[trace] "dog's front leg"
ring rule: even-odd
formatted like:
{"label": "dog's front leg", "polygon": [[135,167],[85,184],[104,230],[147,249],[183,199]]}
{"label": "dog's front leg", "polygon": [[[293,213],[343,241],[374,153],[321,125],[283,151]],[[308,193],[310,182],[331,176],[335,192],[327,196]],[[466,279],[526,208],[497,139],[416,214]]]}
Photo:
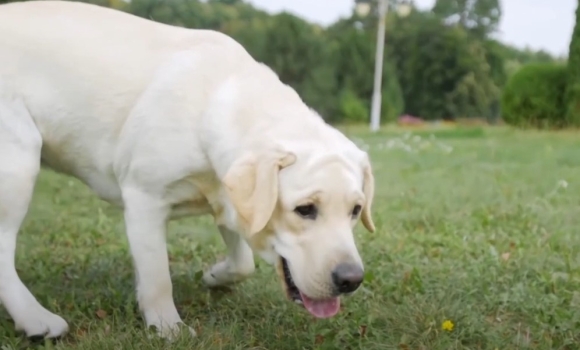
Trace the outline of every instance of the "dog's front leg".
{"label": "dog's front leg", "polygon": [[213,287],[221,286],[241,281],[253,273],[255,269],[255,264],[252,250],[243,238],[236,232],[230,230],[224,226],[219,226],[218,228],[227,248],[228,252],[226,259],[213,265],[209,270],[204,273],[204,281],[208,286]]}
{"label": "dog's front leg", "polygon": [[[131,252],[134,261],[137,284],[137,297],[140,309],[145,319],[147,326],[155,326],[160,336],[167,338],[172,338],[177,335],[182,321],[174,304],[165,236],[169,206],[159,197],[139,188],[123,188],[124,214],[127,234]],[[190,328],[190,332],[195,335],[194,331]]]}

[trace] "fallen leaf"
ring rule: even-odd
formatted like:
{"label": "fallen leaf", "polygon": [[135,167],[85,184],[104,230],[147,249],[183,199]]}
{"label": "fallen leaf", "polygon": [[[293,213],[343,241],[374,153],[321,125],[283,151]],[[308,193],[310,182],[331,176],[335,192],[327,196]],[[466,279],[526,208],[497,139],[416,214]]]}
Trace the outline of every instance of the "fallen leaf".
{"label": "fallen leaf", "polygon": [[99,309],[96,313],[97,317],[101,318],[99,319],[105,319],[103,318],[107,317],[107,312],[101,309]]}
{"label": "fallen leaf", "polygon": [[399,348],[404,350],[408,350],[410,349],[408,345],[407,346],[408,340],[408,336],[405,334],[403,334],[399,342]]}
{"label": "fallen leaf", "polygon": [[76,336],[79,338],[81,338],[85,336],[87,332],[86,330],[82,328],[78,328],[76,331]]}
{"label": "fallen leaf", "polygon": [[510,256],[510,252],[506,252],[502,254],[501,253],[501,258],[505,261],[509,260]]}
{"label": "fallen leaf", "polygon": [[361,325],[359,328],[359,333],[361,337],[364,337],[366,335],[367,327],[366,325]]}

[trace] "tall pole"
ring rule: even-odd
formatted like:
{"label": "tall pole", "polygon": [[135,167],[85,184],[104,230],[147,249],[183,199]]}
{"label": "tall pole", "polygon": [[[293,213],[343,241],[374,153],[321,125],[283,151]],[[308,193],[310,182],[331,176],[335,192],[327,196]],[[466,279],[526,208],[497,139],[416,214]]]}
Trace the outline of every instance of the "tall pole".
{"label": "tall pole", "polygon": [[372,100],[371,113],[370,129],[374,132],[379,130],[380,126],[381,98],[382,97],[381,88],[383,64],[384,43],[385,35],[385,19],[388,9],[388,0],[379,0],[379,6],[378,10],[379,14],[379,21],[376,48],[375,68],[374,75],[374,84]]}

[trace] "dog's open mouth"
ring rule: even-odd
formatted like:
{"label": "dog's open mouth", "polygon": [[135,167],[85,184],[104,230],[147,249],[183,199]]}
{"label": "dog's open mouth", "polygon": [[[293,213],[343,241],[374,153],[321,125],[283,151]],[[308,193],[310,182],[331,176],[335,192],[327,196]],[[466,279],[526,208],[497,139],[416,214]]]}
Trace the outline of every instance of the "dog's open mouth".
{"label": "dog's open mouth", "polygon": [[280,262],[282,271],[282,276],[288,297],[293,301],[304,306],[312,315],[318,318],[327,318],[332,317],[337,314],[340,308],[340,298],[336,297],[325,299],[313,299],[301,292],[295,284],[288,266],[288,262],[282,256]]}

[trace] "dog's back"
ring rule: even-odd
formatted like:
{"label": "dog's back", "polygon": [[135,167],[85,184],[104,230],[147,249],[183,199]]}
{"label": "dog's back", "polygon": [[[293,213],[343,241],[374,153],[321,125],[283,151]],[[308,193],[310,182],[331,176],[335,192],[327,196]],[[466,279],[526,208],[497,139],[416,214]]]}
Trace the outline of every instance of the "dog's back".
{"label": "dog's back", "polygon": [[[207,72],[213,71],[212,80],[228,72],[227,66],[236,61],[247,61],[250,57],[242,46],[226,35],[211,30],[193,30],[161,24],[118,11],[83,3],[63,1],[33,1],[0,5],[0,96],[9,94],[24,101],[43,138],[42,156],[44,164],[68,174],[83,177],[83,173],[107,172],[111,165],[94,158],[107,154],[108,161],[127,118],[146,90],[162,77],[181,74],[172,71]],[[167,93],[194,95],[207,89],[207,79],[199,79],[182,88],[175,82],[167,83],[173,91]],[[193,52],[180,58],[180,52]]]}
{"label": "dog's back", "polygon": [[[61,108],[65,105],[81,105],[88,111],[92,108],[100,114],[113,115],[115,110],[104,111],[99,109],[114,102],[125,106],[130,104],[126,99],[135,100],[152,78],[161,62],[176,52],[205,45],[238,46],[238,52],[244,51],[234,40],[220,33],[207,30],[193,30],[160,24],[118,11],[82,3],[62,1],[34,1],[19,3],[13,3],[0,6],[0,79],[5,85],[10,84],[10,89],[27,97],[33,95],[39,98],[28,98],[29,102],[50,99],[52,108]],[[41,117],[41,110],[50,113],[51,106],[28,106],[35,117]],[[65,97],[73,100],[58,102]]]}

